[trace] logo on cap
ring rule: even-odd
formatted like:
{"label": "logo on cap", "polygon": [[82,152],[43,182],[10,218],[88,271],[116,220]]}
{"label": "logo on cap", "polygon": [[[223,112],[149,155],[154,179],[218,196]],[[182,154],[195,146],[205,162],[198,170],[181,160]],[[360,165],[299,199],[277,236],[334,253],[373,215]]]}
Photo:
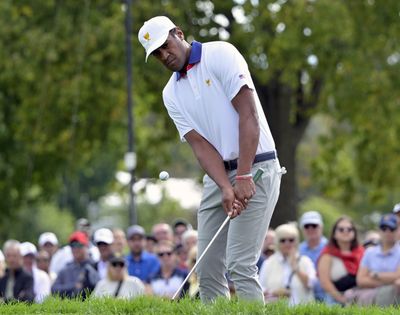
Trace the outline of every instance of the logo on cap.
{"label": "logo on cap", "polygon": [[150,41],[150,35],[147,31],[146,33],[143,37],[146,41]]}
{"label": "logo on cap", "polygon": [[211,81],[212,80],[208,79],[204,81],[206,82],[205,83],[209,86],[211,85]]}

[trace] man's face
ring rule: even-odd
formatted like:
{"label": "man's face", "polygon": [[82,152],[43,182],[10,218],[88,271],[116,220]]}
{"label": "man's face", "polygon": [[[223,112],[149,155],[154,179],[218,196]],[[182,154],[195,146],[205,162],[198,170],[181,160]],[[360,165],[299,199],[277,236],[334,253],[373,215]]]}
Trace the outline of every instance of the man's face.
{"label": "man's face", "polygon": [[101,258],[104,262],[104,260],[108,260],[109,257],[112,253],[112,249],[111,245],[103,242],[98,242],[97,245],[98,248],[100,253]]}
{"label": "man's face", "polygon": [[51,256],[57,251],[58,247],[49,242],[47,242],[40,248],[46,251]]}
{"label": "man's face", "polygon": [[322,226],[321,226],[317,224],[305,224],[303,228],[304,237],[308,242],[308,240],[319,239],[322,235]]}
{"label": "man's face", "polygon": [[16,248],[10,247],[5,253],[4,252],[5,256],[6,263],[9,269],[14,270],[18,269],[18,268],[22,267],[22,257],[20,253],[18,248],[14,247]]}
{"label": "man's face", "polygon": [[145,244],[145,239],[143,236],[139,235],[132,235],[128,241],[128,245],[130,249],[131,253],[135,254],[139,254],[143,251]]}
{"label": "man's face", "polygon": [[73,257],[76,262],[81,262],[87,259],[87,247],[81,244],[72,244],[71,247]]}
{"label": "man's face", "polygon": [[168,69],[172,71],[180,71],[184,66],[188,58],[188,48],[184,40],[184,36],[182,31],[178,28],[176,28],[175,31],[170,32],[169,36],[164,44],[151,53],[157,59]]}

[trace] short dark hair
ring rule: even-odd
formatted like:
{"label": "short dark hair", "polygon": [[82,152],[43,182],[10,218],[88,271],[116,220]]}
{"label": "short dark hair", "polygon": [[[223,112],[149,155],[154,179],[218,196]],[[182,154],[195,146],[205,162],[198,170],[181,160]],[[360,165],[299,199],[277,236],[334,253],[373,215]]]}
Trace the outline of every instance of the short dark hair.
{"label": "short dark hair", "polygon": [[350,249],[352,250],[358,247],[359,245],[356,226],[351,218],[347,216],[342,216],[337,219],[332,228],[329,241],[329,246],[339,248],[337,241],[335,238],[335,232],[339,223],[345,220],[350,222],[354,232],[354,238],[351,243]]}

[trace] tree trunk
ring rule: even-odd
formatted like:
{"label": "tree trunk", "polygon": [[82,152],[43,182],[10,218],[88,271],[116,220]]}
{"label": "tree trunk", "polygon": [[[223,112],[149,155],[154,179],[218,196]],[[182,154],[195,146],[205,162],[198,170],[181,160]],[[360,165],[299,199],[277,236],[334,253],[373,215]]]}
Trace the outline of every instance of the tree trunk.
{"label": "tree trunk", "polygon": [[296,152],[310,118],[301,117],[301,120],[293,122],[293,106],[297,99],[296,97],[299,91],[295,91],[290,87],[279,82],[279,79],[273,79],[266,85],[262,85],[255,81],[257,91],[275,141],[278,154],[281,165],[286,167],[288,173],[282,176],[282,181],[280,195],[271,223],[271,227],[275,227],[281,224],[297,220],[298,202],[296,168]]}

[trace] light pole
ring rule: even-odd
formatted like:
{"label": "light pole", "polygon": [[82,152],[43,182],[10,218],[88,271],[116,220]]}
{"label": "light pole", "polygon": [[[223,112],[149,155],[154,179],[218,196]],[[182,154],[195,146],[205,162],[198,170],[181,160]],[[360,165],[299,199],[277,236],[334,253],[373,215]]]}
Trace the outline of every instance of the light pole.
{"label": "light pole", "polygon": [[132,46],[131,39],[132,25],[131,8],[132,0],[125,0],[126,9],[125,13],[125,27],[126,61],[127,90],[128,131],[128,151],[125,155],[125,165],[131,176],[129,186],[129,221],[131,225],[137,224],[137,216],[135,206],[135,201],[133,187],[135,182],[135,178],[136,156],[134,149],[134,122],[132,112],[133,107],[132,94]]}

